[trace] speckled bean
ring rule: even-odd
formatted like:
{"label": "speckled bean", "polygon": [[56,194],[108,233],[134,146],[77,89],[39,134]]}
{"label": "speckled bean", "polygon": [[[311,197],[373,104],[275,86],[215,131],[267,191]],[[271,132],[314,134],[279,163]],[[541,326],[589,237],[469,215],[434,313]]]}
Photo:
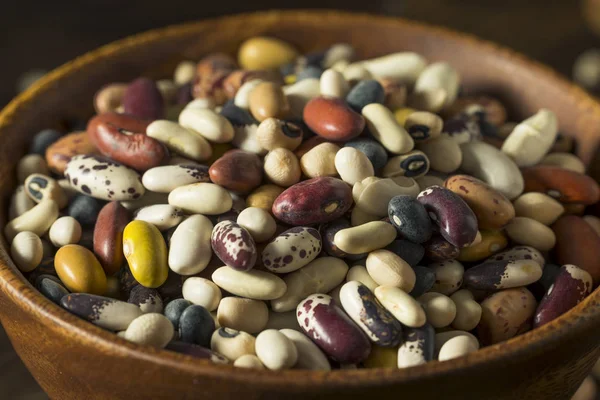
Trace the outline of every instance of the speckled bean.
{"label": "speckled bean", "polygon": [[321,251],[321,237],[319,233],[316,229],[307,227],[296,227],[285,231],[279,235],[264,248],[261,256],[263,265],[269,270],[276,273],[285,273],[294,271],[303,267],[315,259]]}
{"label": "speckled bean", "polygon": [[214,252],[225,264],[237,270],[243,271],[247,271],[254,267],[257,256],[257,252],[255,243],[249,232],[244,228],[232,221],[222,221],[216,225],[213,229],[211,237],[211,245]]}
{"label": "speckled bean", "polygon": [[432,288],[433,291],[449,296],[460,288],[463,282],[463,277],[465,273],[464,266],[459,262],[455,260],[446,260],[427,265],[435,273],[436,281]]}
{"label": "speckled bean", "polygon": [[435,331],[431,324],[427,323],[421,327],[416,328],[404,327],[403,342],[398,350],[397,365],[398,368],[407,368],[427,363],[434,358],[434,342]]}
{"label": "speckled bean", "polygon": [[114,331],[118,331],[127,329],[131,322],[143,314],[138,306],[121,301],[101,296],[84,293],[72,293],[64,296],[61,300],[61,306],[70,312],[100,327]]}

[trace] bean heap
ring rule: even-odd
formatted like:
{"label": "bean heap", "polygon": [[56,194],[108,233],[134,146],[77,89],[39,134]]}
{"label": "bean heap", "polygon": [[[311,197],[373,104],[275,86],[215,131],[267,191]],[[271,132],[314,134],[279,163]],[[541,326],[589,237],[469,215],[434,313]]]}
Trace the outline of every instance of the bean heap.
{"label": "bean heap", "polygon": [[301,56],[292,46],[274,38],[254,37],[241,44],[237,62],[227,54],[211,54],[197,62],[181,62],[172,79],[154,81],[146,78],[104,86],[94,98],[96,113],[85,129],[64,135],[52,129],[38,133],[16,169],[19,185],[14,193],[5,230],[15,264],[45,296],[68,311],[128,340],[244,368],[331,370],[335,368],[376,367],[406,368],[435,360],[449,360],[508,339],[553,320],[583,300],[600,281],[600,219],[591,215],[600,197],[599,185],[585,173],[584,163],[571,152],[573,142],[559,135],[557,117],[546,108],[518,123],[508,122],[504,104],[489,95],[460,95],[460,74],[446,62],[428,63],[419,53],[402,52],[357,62],[351,45],[337,44],[324,51]]}

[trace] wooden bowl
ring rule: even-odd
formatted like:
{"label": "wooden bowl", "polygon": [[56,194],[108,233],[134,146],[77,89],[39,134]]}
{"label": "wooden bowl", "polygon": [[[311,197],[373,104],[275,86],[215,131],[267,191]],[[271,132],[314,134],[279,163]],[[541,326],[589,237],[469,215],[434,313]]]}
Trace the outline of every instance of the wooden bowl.
{"label": "wooden bowl", "polygon": [[[302,399],[387,398],[522,399],[570,398],[600,354],[600,291],[596,291],[573,310],[541,328],[450,362],[433,362],[407,370],[385,369],[341,370],[329,372],[293,371],[278,372],[242,370],[227,366],[216,366],[187,356],[133,344],[79,319],[56,306],[36,291],[17,270],[8,255],[6,242],[3,238],[0,250],[0,318],[16,350],[44,390],[54,399],[163,399],[186,398],[226,399]],[[4,201],[0,206],[0,225],[6,222],[6,200],[14,187],[14,168],[33,134],[43,128],[60,124],[71,117],[88,118],[92,112],[92,95],[104,84],[115,81],[126,81],[142,74],[156,78],[169,76],[177,62],[183,59],[197,59],[213,50],[234,52],[243,39],[260,34],[274,35],[295,44],[304,51],[322,49],[335,42],[352,42],[361,57],[371,57],[401,50],[417,51],[431,60],[447,60],[461,72],[466,91],[493,92],[505,101],[514,119],[529,115],[541,107],[549,107],[559,116],[561,132],[577,139],[577,154],[589,165],[595,159],[600,139],[600,105],[585,93],[550,70],[510,51],[468,36],[399,19],[339,12],[313,11],[276,11],[226,17],[153,31],[111,44],[77,59],[54,71],[17,98],[0,115],[0,190]],[[597,176],[600,169],[595,163],[590,170]]]}

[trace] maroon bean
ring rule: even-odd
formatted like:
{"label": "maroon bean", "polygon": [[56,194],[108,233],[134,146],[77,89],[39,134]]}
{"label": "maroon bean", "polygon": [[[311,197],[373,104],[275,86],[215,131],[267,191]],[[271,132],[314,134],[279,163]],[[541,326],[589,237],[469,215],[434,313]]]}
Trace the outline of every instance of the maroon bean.
{"label": "maroon bean", "polygon": [[122,239],[125,226],[130,222],[130,217],[128,211],[118,201],[114,201],[107,204],[103,207],[98,215],[96,223],[94,227],[93,242],[93,250],[103,268],[108,276],[114,275],[121,267],[124,260]]}
{"label": "maroon bean", "polygon": [[459,248],[469,246],[475,239],[478,232],[478,226],[476,216],[463,199],[453,192],[445,188],[438,186],[431,186],[420,193],[417,197],[418,201],[424,205],[434,223],[438,226],[441,234],[448,242]]}
{"label": "maroon bean", "polygon": [[573,265],[568,264],[561,267],[559,272],[553,284],[548,290],[540,302],[534,317],[534,327],[538,327],[547,323],[560,316],[574,307],[592,292],[593,286],[591,275],[583,269]]}
{"label": "maroon bean", "polygon": [[330,177],[320,177],[307,180],[294,185],[288,188],[277,197],[272,207],[272,211],[276,218],[290,225],[307,225],[323,223],[332,221],[340,217],[349,210],[352,204],[352,195],[350,186],[339,179]]}
{"label": "maroon bean", "polygon": [[159,165],[167,158],[168,153],[165,147],[158,141],[145,134],[149,121],[126,115],[113,113],[104,113],[91,119],[87,128],[87,132],[91,141],[103,155],[132,168],[142,172]]}
{"label": "maroon bean", "polygon": [[236,149],[227,152],[213,163],[208,171],[212,182],[235,192],[245,194],[250,192],[261,184],[263,177],[263,166],[261,160],[256,154],[241,150]]}
{"label": "maroon bean", "polygon": [[146,78],[138,78],[128,85],[123,96],[123,105],[125,114],[144,119],[155,120],[164,118],[165,110],[164,100],[154,81]]}
{"label": "maroon bean", "polygon": [[370,355],[371,345],[365,333],[335,304],[330,296],[323,294],[313,294],[302,301],[297,307],[297,319],[300,326],[310,339],[314,341],[324,352],[334,360],[344,364],[354,364],[362,362]]}
{"label": "maroon bean", "polygon": [[308,127],[320,136],[329,140],[338,141],[347,141],[359,135],[363,130],[365,126],[365,121],[363,116],[357,113],[349,107],[347,103],[342,99],[331,97],[325,97],[321,96],[310,100],[305,106],[303,114],[304,120]]}
{"label": "maroon bean", "polygon": [[436,235],[432,237],[429,241],[424,244],[425,252],[424,256],[429,260],[435,262],[439,261],[443,261],[457,258],[460,252],[458,248],[447,241],[441,236]]}
{"label": "maroon bean", "polygon": [[255,243],[252,237],[247,230],[239,225],[235,222],[229,220],[225,220],[217,224],[213,229],[211,237],[211,245],[214,252],[226,265],[237,270],[247,271],[253,268],[256,262],[257,256],[257,251]]}

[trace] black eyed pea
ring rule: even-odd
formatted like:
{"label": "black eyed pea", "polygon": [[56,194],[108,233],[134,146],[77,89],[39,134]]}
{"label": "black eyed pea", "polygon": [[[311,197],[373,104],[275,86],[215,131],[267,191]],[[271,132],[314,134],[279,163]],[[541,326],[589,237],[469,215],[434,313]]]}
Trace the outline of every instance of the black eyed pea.
{"label": "black eyed pea", "polygon": [[179,124],[213,143],[230,143],[234,136],[234,130],[232,125],[226,118],[212,110],[186,107],[181,113],[178,120]]}
{"label": "black eyed pea", "polygon": [[261,332],[256,338],[255,347],[256,354],[259,359],[268,369],[277,371],[292,368],[295,364],[298,358],[298,353],[293,341],[289,339],[286,335],[274,329],[270,329]]}
{"label": "black eyed pea", "polygon": [[266,327],[269,314],[267,306],[263,301],[234,297],[224,297],[219,304],[217,314],[217,319],[220,326],[244,331],[253,334],[261,332]]}
{"label": "black eyed pea", "polygon": [[430,163],[428,156],[420,150],[414,150],[405,154],[394,157],[390,159],[383,169],[382,176],[389,178],[393,178],[399,176],[405,176],[411,178],[417,178],[423,176],[429,171]]}
{"label": "black eyed pea", "polygon": [[523,194],[513,201],[516,217],[525,217],[533,219],[543,224],[548,226],[552,224],[564,213],[565,209],[563,205],[553,198],[543,193],[537,192],[529,192]]}
{"label": "black eyed pea", "polygon": [[[229,192],[223,188],[213,183],[195,183],[177,188],[171,192],[168,197],[169,204],[182,210],[187,213],[209,215],[218,215],[227,212],[232,208],[233,202],[232,198]],[[199,197],[204,200],[199,202]]]}
{"label": "black eyed pea", "polygon": [[35,206],[26,212],[12,220],[5,226],[4,233],[8,241],[11,242],[18,233],[25,231],[29,231],[39,236],[43,236],[47,232],[58,217],[59,213],[59,208],[57,203],[53,200],[45,200]]}
{"label": "black eyed pea", "polygon": [[580,158],[573,154],[569,153],[561,152],[547,154],[538,164],[541,165],[549,165],[558,166],[562,168],[583,174],[585,173],[586,169],[585,165]]}
{"label": "black eyed pea", "polygon": [[233,363],[234,367],[244,368],[257,369],[265,369],[265,367],[257,356],[251,354],[247,354],[240,357]]}
{"label": "black eyed pea", "polygon": [[421,306],[416,300],[403,290],[393,286],[387,286],[383,285],[376,288],[374,292],[376,297],[384,308],[388,310],[393,316],[405,326],[413,328],[422,327],[426,322],[426,316],[425,312]]}
{"label": "black eyed pea", "polygon": [[127,329],[131,322],[143,314],[141,309],[136,305],[121,301],[101,296],[83,293],[66,294],[61,300],[61,306],[71,313],[96,325],[108,330],[119,331]]}
{"label": "black eyed pea", "polygon": [[236,330],[229,328],[220,328],[212,334],[210,345],[211,350],[222,355],[233,362],[245,355],[256,355],[255,348],[256,338],[245,332]]}
{"label": "black eyed pea", "polygon": [[212,253],[211,246],[211,236],[213,228],[212,222],[206,217],[202,215],[193,215],[184,221],[176,228],[171,237],[169,245],[168,265],[171,270],[181,275],[192,275],[200,272],[204,270],[210,261]]}
{"label": "black eyed pea", "polygon": [[52,275],[42,274],[37,277],[35,283],[35,287],[46,297],[52,301],[56,304],[60,305],[61,300],[64,296],[68,294],[69,292],[58,278]]}
{"label": "black eyed pea", "polygon": [[424,206],[416,199],[407,195],[400,195],[391,199],[388,206],[388,215],[391,223],[397,230],[401,237],[415,243],[423,243],[429,240],[432,234],[432,224],[428,213]]}
{"label": "black eyed pea", "polygon": [[186,309],[193,304],[193,303],[185,299],[176,299],[171,301],[165,306],[164,310],[164,314],[170,321],[174,327],[177,332],[179,328],[179,321],[182,313]]}
{"label": "black eyed pea", "polygon": [[161,297],[159,293],[156,289],[147,288],[141,285],[136,285],[131,291],[128,299],[128,303],[136,305],[141,309],[144,314],[153,313],[163,313],[163,302]]}
{"label": "black eyed pea", "polygon": [[460,76],[456,70],[449,64],[445,62],[434,62],[436,63],[429,64],[419,75],[415,83],[414,92],[417,93],[430,92],[441,89],[446,93],[446,97],[445,101],[442,105],[442,107],[448,106],[454,102],[457,96],[460,85]]}
{"label": "black eyed pea", "polygon": [[469,290],[463,289],[454,293],[450,297],[456,306],[456,317],[452,323],[452,327],[459,330],[470,331],[476,328],[480,321],[482,313],[482,307],[474,298],[473,294]]}
{"label": "black eyed pea", "polygon": [[200,277],[190,277],[183,282],[182,292],[183,298],[194,304],[202,306],[211,312],[217,309],[222,298],[222,293],[218,286],[210,280]]}
{"label": "black eyed pea", "polygon": [[367,335],[372,342],[381,346],[388,347],[394,347],[400,344],[402,333],[402,328],[400,322],[385,308],[380,305],[375,296],[368,287],[361,283],[356,281],[351,281],[344,284],[340,291],[340,301],[344,310],[350,317]]}
{"label": "black eyed pea", "polygon": [[365,266],[361,265],[355,265],[348,270],[346,277],[347,282],[353,281],[357,281],[361,283],[366,286],[369,290],[373,291],[379,286],[370,276]]}
{"label": "black eyed pea", "polygon": [[237,218],[237,223],[248,231],[253,238],[257,243],[264,242],[272,238],[276,230],[276,223],[273,217],[268,212],[261,208],[255,207],[248,207],[241,211]]}
{"label": "black eyed pea", "polygon": [[284,276],[284,281],[288,290],[282,296],[271,301],[271,308],[277,312],[284,312],[293,310],[303,299],[312,294],[317,293],[326,293],[331,291],[343,282],[348,271],[348,266],[343,260],[333,257],[320,257],[310,263],[301,269]]}
{"label": "black eyed pea", "polygon": [[465,273],[464,266],[459,262],[455,260],[446,260],[427,265],[435,273],[435,282],[431,290],[448,296],[460,289],[463,282],[463,277]]}
{"label": "black eyed pea", "polygon": [[542,268],[539,263],[531,260],[520,260],[512,261],[504,260],[502,261],[488,261],[471,268],[464,274],[464,282],[467,287],[478,290],[494,290],[511,288],[525,286],[538,281],[542,276]]}
{"label": "black eyed pea", "polygon": [[351,210],[351,226],[359,226],[371,222],[376,221],[380,221],[381,217],[376,215],[370,214],[360,208],[361,207],[356,206]]}
{"label": "black eyed pea", "polygon": [[383,56],[354,63],[349,66],[360,65],[366,69],[374,76],[378,78],[389,78],[403,83],[411,87],[428,64],[426,60],[423,56],[413,52],[399,52]]}
{"label": "black eyed pea", "polygon": [[286,329],[295,330],[299,332],[302,331],[299,325],[297,320],[295,311],[283,312],[276,312],[272,310],[269,310],[269,316],[267,324],[265,329],[269,329],[288,330]]}
{"label": "black eyed pea", "polygon": [[235,295],[242,297],[258,300],[269,300],[278,299],[286,293],[287,286],[283,280],[274,274],[259,270],[239,271],[226,266],[217,269],[213,272],[212,277],[213,282],[223,289]]}
{"label": "black eyed pea", "polygon": [[276,149],[269,151],[265,157],[263,166],[265,175],[271,182],[282,187],[289,187],[299,182],[301,177],[301,168],[297,157],[291,150],[283,148],[276,148]]}
{"label": "black eyed pea", "polygon": [[540,251],[549,251],[556,245],[556,237],[552,229],[533,219],[525,217],[516,217],[506,225],[505,230],[509,238],[515,243],[532,247]]}
{"label": "black eyed pea", "polygon": [[288,329],[282,329],[278,331],[291,340],[297,349],[297,359],[294,369],[315,370],[319,370],[328,371],[332,369],[327,358],[321,350],[305,335],[298,330]]}
{"label": "black eyed pea", "polygon": [[425,142],[436,138],[440,136],[443,126],[443,120],[436,114],[428,112],[411,112],[405,120],[404,126],[407,131],[415,141],[417,143]]}
{"label": "black eyed pea", "polygon": [[396,238],[397,232],[393,225],[382,221],[373,221],[362,225],[344,229],[337,232],[334,237],[334,241],[339,249],[349,254],[360,254],[369,252],[383,248],[393,242]]}
{"label": "black eyed pea", "polygon": [[366,106],[362,109],[362,114],[366,121],[369,130],[375,139],[381,143],[390,153],[397,154],[404,154],[412,150],[414,146],[414,140],[404,128],[398,123],[390,110],[382,104],[373,103]]}
{"label": "black eyed pea", "polygon": [[388,216],[388,206],[391,199],[396,196],[401,195],[408,195],[416,197],[419,189],[414,180],[410,178],[402,177],[396,177],[397,181],[389,178],[383,179],[375,177],[368,177],[362,181],[355,183],[352,189],[352,194],[356,207],[358,207],[366,213],[380,217]]}
{"label": "black eyed pea", "polygon": [[34,202],[38,203],[44,200],[51,199],[57,202],[60,209],[66,207],[68,203],[68,199],[64,191],[55,179],[43,174],[36,173],[28,176],[24,183],[24,187],[27,194]]}
{"label": "black eyed pea", "polygon": [[170,322],[164,315],[157,313],[149,313],[140,316],[133,320],[125,332],[124,337],[125,339],[135,343],[163,348],[172,340],[174,333],[173,325]]}
{"label": "black eyed pea", "polygon": [[8,217],[10,221],[11,220],[21,215],[35,206],[37,204],[29,197],[24,189],[24,185],[19,185],[15,190],[11,198]]}
{"label": "black eyed pea", "polygon": [[372,163],[364,153],[352,147],[344,147],[337,152],[335,156],[334,163],[337,171],[341,179],[351,185],[361,181],[368,177],[374,176],[374,169]]}
{"label": "black eyed pea", "polygon": [[301,127],[295,123],[279,120],[275,118],[267,118],[259,124],[256,133],[256,138],[261,147],[267,150],[274,150],[279,148],[283,148],[292,151],[296,149],[301,144],[303,136],[303,131]]}
{"label": "black eyed pea", "polygon": [[74,217],[66,216],[57,219],[50,228],[49,233],[49,238],[52,244],[58,248],[70,244],[78,243],[82,235],[82,228],[78,221]]}
{"label": "black eyed pea", "polygon": [[523,167],[532,166],[538,164],[551,149],[556,139],[558,132],[558,123],[556,115],[551,111],[547,109],[540,109],[537,113],[518,124],[505,140],[502,146],[502,151],[514,160],[519,167]]}
{"label": "black eyed pea", "polygon": [[435,331],[431,324],[427,323],[422,326],[417,328],[405,327],[403,334],[403,342],[398,350],[397,363],[397,368],[407,368],[419,365],[424,364],[434,359]]}
{"label": "black eyed pea", "polygon": [[302,171],[307,177],[312,178],[327,176],[337,176],[338,173],[335,164],[336,153],[340,150],[340,147],[332,143],[326,142],[316,146],[310,150],[300,158],[300,164]]}
{"label": "black eyed pea", "polygon": [[445,361],[466,355],[467,354],[479,350],[479,343],[468,336],[464,335],[460,335],[453,338],[447,341],[442,347],[439,352],[438,359],[440,361]]}
{"label": "black eyed pea", "polygon": [[326,69],[322,74],[320,78],[320,94],[323,96],[335,97],[340,98],[345,98],[349,90],[349,85],[342,73],[333,69]]}
{"label": "black eyed pea", "polygon": [[165,231],[178,225],[182,221],[184,216],[182,211],[168,204],[158,204],[139,208],[134,214],[134,220],[141,220],[152,224],[162,231]]}
{"label": "black eyed pea", "polygon": [[425,310],[428,322],[435,328],[443,328],[451,325],[456,316],[456,306],[450,298],[440,293],[433,292],[429,292],[422,295],[417,299],[422,305]]}
{"label": "black eyed pea", "polygon": [[17,165],[16,169],[17,173],[17,178],[19,183],[24,183],[27,178],[28,177],[33,174],[40,174],[48,176],[50,172],[49,171],[48,166],[44,157],[40,155],[36,154],[29,154],[21,158]]}
{"label": "black eyed pea", "polygon": [[202,136],[178,124],[178,123],[165,120],[156,120],[149,125],[146,129],[147,136],[153,138],[162,143],[170,150],[187,158],[198,161],[204,161],[209,159],[212,154],[212,148],[209,142]]}
{"label": "black eyed pea", "polygon": [[463,156],[461,148],[458,143],[446,134],[441,134],[443,135],[423,143],[419,143],[417,147],[422,153],[424,153],[429,161],[430,168],[435,171],[445,173],[450,173],[455,171],[460,167],[463,160]]}
{"label": "black eyed pea", "polygon": [[416,279],[413,269],[405,261],[395,254],[387,250],[377,250],[369,253],[366,262],[366,267],[369,274],[378,285],[385,285],[398,287],[408,293],[414,288]]}
{"label": "black eyed pea", "polygon": [[296,118],[302,118],[305,105],[312,99],[320,95],[320,80],[315,78],[310,78],[299,81],[292,85],[284,87],[284,93],[288,101],[290,107],[291,115]]}
{"label": "black eyed pea", "polygon": [[180,340],[184,342],[197,344],[204,347],[208,347],[211,339],[211,336],[215,330],[215,323],[210,313],[204,307],[197,305],[191,305],[184,309],[180,317],[178,327],[179,336]]}
{"label": "black eyed pea", "polygon": [[41,263],[43,256],[43,247],[42,242],[39,236],[32,232],[24,231],[17,234],[14,238],[11,244],[10,254],[12,259],[21,272],[27,272],[33,271]]}
{"label": "black eyed pea", "polygon": [[255,242],[249,232],[235,222],[229,220],[225,220],[216,224],[212,231],[211,241],[212,249],[222,262],[232,268],[242,271],[248,271],[254,267],[258,255]]}
{"label": "black eyed pea", "polygon": [[261,256],[263,266],[272,272],[279,273],[283,273],[292,272],[303,267],[316,258],[321,251],[322,245],[320,233],[316,229],[308,227],[294,227],[283,232],[270,242],[264,249]]}

